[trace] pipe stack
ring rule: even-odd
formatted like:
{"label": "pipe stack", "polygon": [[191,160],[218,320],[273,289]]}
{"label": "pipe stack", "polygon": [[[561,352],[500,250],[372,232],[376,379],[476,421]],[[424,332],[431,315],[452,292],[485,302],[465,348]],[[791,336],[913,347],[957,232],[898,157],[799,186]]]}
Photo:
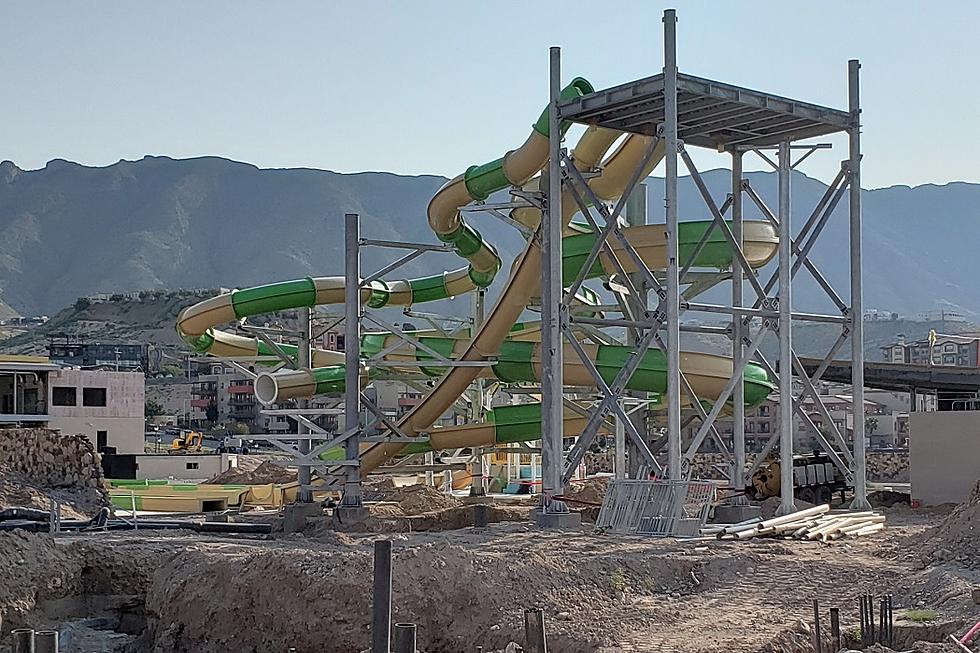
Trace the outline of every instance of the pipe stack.
{"label": "pipe stack", "polygon": [[754,519],[728,526],[707,526],[702,531],[702,536],[713,536],[719,539],[748,539],[758,537],[775,537],[805,540],[831,541],[847,537],[857,537],[874,534],[884,528],[885,516],[872,511],[830,514],[830,504],[817,506],[767,520]]}

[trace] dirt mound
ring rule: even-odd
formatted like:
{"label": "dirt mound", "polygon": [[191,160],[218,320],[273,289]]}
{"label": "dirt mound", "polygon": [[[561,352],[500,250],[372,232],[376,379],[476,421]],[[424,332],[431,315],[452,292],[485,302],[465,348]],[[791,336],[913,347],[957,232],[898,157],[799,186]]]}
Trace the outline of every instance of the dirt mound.
{"label": "dirt mound", "polygon": [[[549,607],[549,644],[562,653],[594,653],[624,626],[617,620],[606,618],[624,592],[644,593],[665,601],[667,596],[691,591],[694,560],[673,561],[630,553],[569,556],[530,550],[522,554],[490,548],[466,547],[433,537],[419,543],[398,535],[393,551],[393,621],[418,623],[419,650],[437,652],[504,649],[510,641],[523,640],[522,608],[540,602]],[[292,548],[228,544],[218,549],[209,545],[189,546],[153,578],[146,605],[155,641],[154,653],[181,653],[230,650],[273,651],[290,645],[300,651],[363,651],[368,644],[371,609],[372,543],[366,538],[345,547],[298,539]],[[322,629],[305,627],[309,624],[330,624],[329,643],[325,643]],[[538,538],[512,527],[511,537]],[[275,600],[270,602],[270,579],[275,579]],[[304,614],[301,624],[286,616]],[[248,619],[227,618],[248,613]]]}
{"label": "dirt mound", "polygon": [[925,562],[950,562],[969,569],[980,569],[980,481],[978,481],[966,502],[956,508],[935,528],[924,533],[920,548],[920,557]]}
{"label": "dirt mound", "polygon": [[[370,501],[382,501],[388,503],[396,503],[405,515],[416,515],[434,511],[460,507],[463,503],[456,498],[428,485],[420,484],[397,487],[389,480],[385,480],[365,488],[364,499]],[[390,513],[391,507],[385,509]]]}
{"label": "dirt mound", "polygon": [[601,476],[587,479],[581,482],[573,482],[563,495],[572,510],[581,511],[583,519],[594,523],[597,519],[606,493],[613,477]]}
{"label": "dirt mound", "polygon": [[64,551],[64,547],[59,547],[52,536],[31,534],[21,530],[0,533],[0,568],[4,569],[3,581],[0,585],[0,628],[3,632],[23,622],[24,617],[44,599],[62,596],[78,587],[83,566],[82,561]]}
{"label": "dirt mound", "polygon": [[50,510],[55,501],[61,505],[61,516],[65,519],[84,519],[94,516],[102,506],[108,505],[104,493],[101,489],[88,486],[76,486],[52,487],[32,481],[21,474],[15,473],[0,465],[0,509],[15,507],[25,507],[43,510]]}
{"label": "dirt mound", "polygon": [[238,467],[227,470],[209,479],[206,483],[213,484],[241,484],[248,485],[281,484],[291,483],[297,481],[297,471],[283,466],[270,459],[260,463],[255,459],[240,455]]}

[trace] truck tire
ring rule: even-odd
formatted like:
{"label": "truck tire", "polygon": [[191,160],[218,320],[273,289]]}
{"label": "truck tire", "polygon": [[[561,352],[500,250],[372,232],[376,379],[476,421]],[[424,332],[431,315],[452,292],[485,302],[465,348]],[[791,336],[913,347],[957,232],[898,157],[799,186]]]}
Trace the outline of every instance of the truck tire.
{"label": "truck tire", "polygon": [[829,486],[821,485],[816,490],[816,504],[820,505],[832,503],[833,497],[833,491]]}
{"label": "truck tire", "polygon": [[797,496],[801,501],[812,504],[816,504],[816,498],[817,494],[812,487],[804,487],[799,490]]}

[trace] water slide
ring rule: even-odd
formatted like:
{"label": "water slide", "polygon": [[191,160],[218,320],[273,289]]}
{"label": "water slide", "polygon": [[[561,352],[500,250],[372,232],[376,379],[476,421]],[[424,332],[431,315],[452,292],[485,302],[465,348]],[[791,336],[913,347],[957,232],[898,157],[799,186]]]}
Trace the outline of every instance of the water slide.
{"label": "water slide", "polygon": [[[431,448],[457,448],[540,438],[540,407],[533,405],[498,408],[491,412],[487,423],[443,428],[433,426],[479,375],[507,382],[534,382],[540,380],[539,328],[517,322],[530,301],[539,293],[541,252],[536,239],[530,239],[514,263],[504,290],[482,326],[472,335],[452,339],[418,332],[419,340],[447,357],[463,361],[497,360],[492,366],[449,368],[429,394],[397,424],[408,437],[428,433]],[[508,187],[537,188],[548,157],[548,110],[543,111],[523,146],[490,163],[470,168],[438,190],[428,206],[428,222],[438,238],[447,243],[468,263],[467,267],[420,279],[374,282],[360,291],[361,302],[369,307],[404,306],[451,297],[489,286],[502,265],[499,255],[460,215],[460,208]],[[344,303],[344,277],[321,277],[282,282],[229,292],[188,307],[178,316],[177,329],[186,342],[200,352],[225,357],[273,357],[276,353],[261,340],[220,330],[216,327],[243,318],[287,309]],[[603,128],[590,128],[584,133],[570,158],[578,169],[595,173],[587,182],[596,196],[605,201],[618,200],[651,144],[651,137],[623,133]],[[257,398],[266,403],[344,390],[343,352],[315,349],[311,368],[260,375],[255,384]],[[685,351],[680,363],[699,399],[713,402],[733,373],[731,358]],[[577,207],[567,190],[563,198],[563,278],[575,279],[597,237],[587,225],[570,222]],[[648,225],[625,230],[628,239],[651,270],[666,267],[664,225]],[[744,222],[747,258],[755,268],[764,265],[775,255],[777,243],[773,228],[765,222]],[[660,350],[648,349],[628,388],[662,394],[666,389],[666,365]],[[622,366],[631,349],[612,345],[583,345],[608,383]],[[362,471],[368,473],[397,454],[412,453],[424,444],[378,443],[362,448]],[[718,231],[701,251],[694,266],[724,269],[730,266],[733,253]],[[746,402],[761,402],[773,387],[762,369],[750,363],[746,370]],[[681,260],[688,258],[711,221],[682,222],[679,237]],[[594,379],[576,356],[566,356],[564,372],[568,385],[594,386]],[[367,334],[361,339],[365,357],[384,350],[395,335]],[[388,354],[386,360],[412,362],[432,359],[428,353],[410,346]],[[510,217],[535,230],[540,225],[541,211],[527,207],[513,210]],[[603,254],[586,275],[593,278],[610,276],[614,264]],[[593,87],[578,77],[561,92],[565,98],[590,93]],[[578,433],[585,424],[578,416],[567,415],[566,433]],[[660,144],[640,174],[647,176],[664,155]],[[408,368],[434,377],[443,373],[444,368]],[[628,256],[617,256],[629,272],[633,268]],[[373,371],[362,368],[362,382],[367,382]],[[295,356],[295,347],[284,345],[279,349]],[[621,139],[613,153],[603,160],[605,153]]]}

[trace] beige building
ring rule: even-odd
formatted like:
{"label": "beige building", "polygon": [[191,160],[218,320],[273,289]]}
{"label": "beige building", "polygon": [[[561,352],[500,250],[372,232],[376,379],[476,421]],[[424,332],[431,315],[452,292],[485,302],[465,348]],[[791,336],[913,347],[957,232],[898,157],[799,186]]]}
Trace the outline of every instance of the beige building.
{"label": "beige building", "polygon": [[99,451],[111,446],[119,453],[142,453],[144,449],[144,375],[140,372],[123,372],[61,368],[45,357],[25,356],[0,356],[0,425],[46,426],[68,433],[86,435]]}

